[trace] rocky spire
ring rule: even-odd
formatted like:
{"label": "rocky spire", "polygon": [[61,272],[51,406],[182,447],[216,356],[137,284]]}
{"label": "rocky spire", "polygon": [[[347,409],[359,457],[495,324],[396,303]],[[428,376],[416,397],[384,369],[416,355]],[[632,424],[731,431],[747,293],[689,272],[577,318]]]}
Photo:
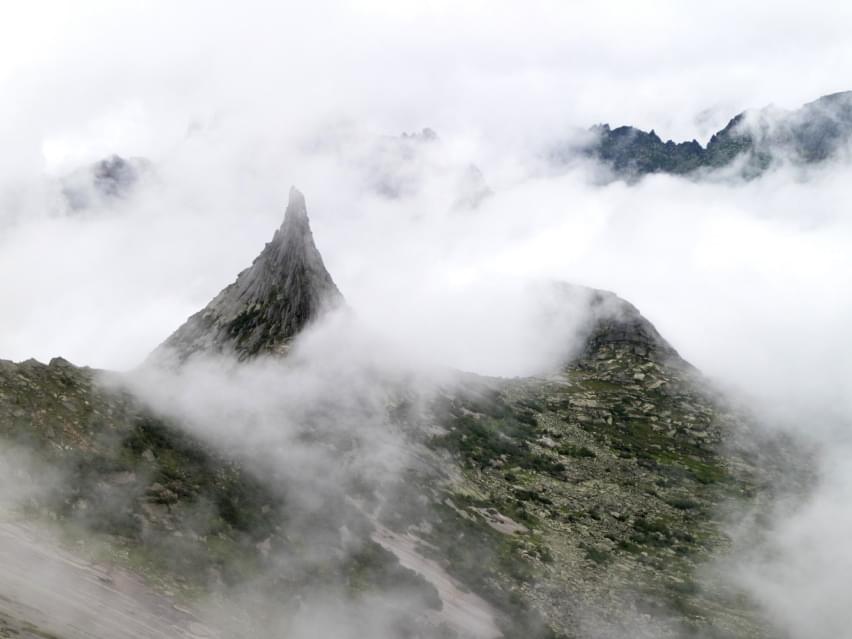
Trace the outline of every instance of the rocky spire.
{"label": "rocky spire", "polygon": [[644,317],[635,306],[611,292],[588,288],[588,324],[585,345],[581,354],[586,361],[610,359],[615,356],[629,355],[650,361],[683,367],[688,365],[671,345],[664,339],[651,322]]}
{"label": "rocky spire", "polygon": [[293,338],[308,324],[326,310],[341,303],[342,296],[325,267],[321,256],[314,243],[303,194],[291,187],[284,222],[250,267],[239,274],[236,281],[219,293],[204,309],[192,316],[151,355],[155,361],[182,362],[197,353],[231,353],[241,360],[265,353],[284,353]]}
{"label": "rocky spire", "polygon": [[649,368],[684,371],[693,369],[661,335],[650,321],[633,305],[612,292],[560,282],[550,284],[548,289],[548,311],[558,317],[566,308],[577,320],[576,339],[567,355],[565,365],[573,369],[593,370],[604,378],[617,383],[633,383],[633,373],[645,371]]}

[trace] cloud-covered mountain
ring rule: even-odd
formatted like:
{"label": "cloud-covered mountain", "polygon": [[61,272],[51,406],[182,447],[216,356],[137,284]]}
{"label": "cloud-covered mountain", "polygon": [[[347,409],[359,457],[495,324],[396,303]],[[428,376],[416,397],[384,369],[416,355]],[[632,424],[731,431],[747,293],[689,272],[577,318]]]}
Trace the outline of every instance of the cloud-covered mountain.
{"label": "cloud-covered mountain", "polygon": [[847,91],[824,96],[791,112],[771,107],[743,112],[732,118],[724,128],[713,134],[705,147],[695,140],[684,142],[664,141],[652,130],[648,132],[629,126],[596,125],[580,143],[557,146],[552,152],[552,158],[556,163],[570,162],[579,156],[591,158],[607,166],[616,176],[633,180],[648,174],[659,173],[685,175],[730,167],[745,177],[752,178],[783,162],[799,165],[815,164],[847,155],[852,134],[852,92]]}
{"label": "cloud-covered mountain", "polygon": [[[10,506],[27,515],[28,526],[44,526],[99,549],[100,567],[61,569],[69,588],[93,571],[105,580],[147,579],[147,585],[124,589],[124,605],[143,621],[128,636],[155,637],[158,625],[172,623],[178,636],[351,637],[601,637],[630,632],[631,636],[678,637],[696,633],[714,637],[772,637],[772,626],[747,599],[701,567],[728,547],[722,505],[736,499],[759,505],[775,475],[773,462],[787,454],[745,447],[750,421],[729,408],[634,306],[611,293],[570,285],[547,285],[541,313],[562,312],[574,325],[572,345],[552,345],[570,355],[546,376],[504,379],[449,372],[428,376],[382,354],[382,344],[362,338],[313,241],[303,196],[292,189],[283,224],[249,269],[171,336],[142,369],[128,375],[98,373],[63,361],[0,363],[0,423],[4,446],[14,449],[8,487],[40,477],[25,494],[9,491]],[[112,617],[96,615],[98,591],[94,603],[48,596],[17,602],[12,575],[0,579],[0,625],[32,627],[59,637],[111,637]],[[29,528],[16,531],[9,545],[36,544]],[[164,602],[184,612],[177,619],[157,611]],[[32,585],[60,567],[48,561],[43,573],[31,575]]]}
{"label": "cloud-covered mountain", "polygon": [[114,154],[91,165],[78,169],[61,179],[61,192],[71,212],[112,205],[117,201],[130,197],[141,181],[150,175],[152,168],[151,162],[145,158],[137,157],[125,158]]}

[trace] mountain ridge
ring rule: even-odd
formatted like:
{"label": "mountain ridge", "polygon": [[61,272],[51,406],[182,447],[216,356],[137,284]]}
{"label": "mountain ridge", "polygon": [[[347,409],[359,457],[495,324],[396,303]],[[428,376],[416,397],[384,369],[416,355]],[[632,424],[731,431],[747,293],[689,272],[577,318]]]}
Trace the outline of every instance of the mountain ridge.
{"label": "mountain ridge", "polygon": [[695,140],[679,142],[663,141],[653,129],[647,132],[629,125],[612,127],[608,124],[595,125],[590,130],[593,140],[575,145],[555,145],[549,156],[557,164],[567,163],[577,156],[593,159],[608,167],[616,177],[633,180],[655,173],[686,175],[735,166],[740,175],[748,179],[757,177],[782,161],[800,165],[817,164],[840,155],[852,138],[852,90],[823,96],[790,112],[771,107],[745,111],[736,115],[703,146]]}

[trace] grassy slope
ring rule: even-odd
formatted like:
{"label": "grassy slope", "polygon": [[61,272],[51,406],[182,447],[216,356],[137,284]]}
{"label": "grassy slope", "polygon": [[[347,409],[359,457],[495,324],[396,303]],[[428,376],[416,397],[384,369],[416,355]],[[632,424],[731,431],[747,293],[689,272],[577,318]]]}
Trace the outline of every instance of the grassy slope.
{"label": "grassy slope", "polygon": [[[535,634],[538,624],[540,636],[584,636],[583,622],[606,628],[654,618],[656,636],[762,637],[768,635],[748,601],[705,576],[699,579],[696,572],[711,555],[724,552],[729,543],[723,532],[721,504],[750,500],[761,480],[753,459],[745,452],[723,452],[722,443],[739,425],[732,414],[692,388],[693,371],[680,365],[670,366],[617,346],[609,346],[550,380],[472,381],[467,391],[443,400],[437,409],[449,429],[431,441],[435,449],[448,451],[464,470],[453,483],[426,540],[449,553],[448,567],[512,614],[502,621],[512,634]],[[506,528],[504,516],[524,527]]]}

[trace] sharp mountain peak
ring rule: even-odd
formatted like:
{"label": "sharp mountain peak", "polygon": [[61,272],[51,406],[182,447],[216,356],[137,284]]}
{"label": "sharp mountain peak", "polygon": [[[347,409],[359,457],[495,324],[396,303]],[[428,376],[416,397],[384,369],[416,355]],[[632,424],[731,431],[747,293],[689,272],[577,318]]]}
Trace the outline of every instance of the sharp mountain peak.
{"label": "sharp mountain peak", "polygon": [[291,341],[304,328],[327,310],[342,303],[343,297],[326,269],[313,238],[303,194],[294,187],[290,192],[283,223],[250,267],[241,272],[234,283],[225,288],[203,309],[192,316],[152,353],[151,359],[160,363],[181,363],[198,353],[227,353],[243,359],[266,353],[285,353]]}

